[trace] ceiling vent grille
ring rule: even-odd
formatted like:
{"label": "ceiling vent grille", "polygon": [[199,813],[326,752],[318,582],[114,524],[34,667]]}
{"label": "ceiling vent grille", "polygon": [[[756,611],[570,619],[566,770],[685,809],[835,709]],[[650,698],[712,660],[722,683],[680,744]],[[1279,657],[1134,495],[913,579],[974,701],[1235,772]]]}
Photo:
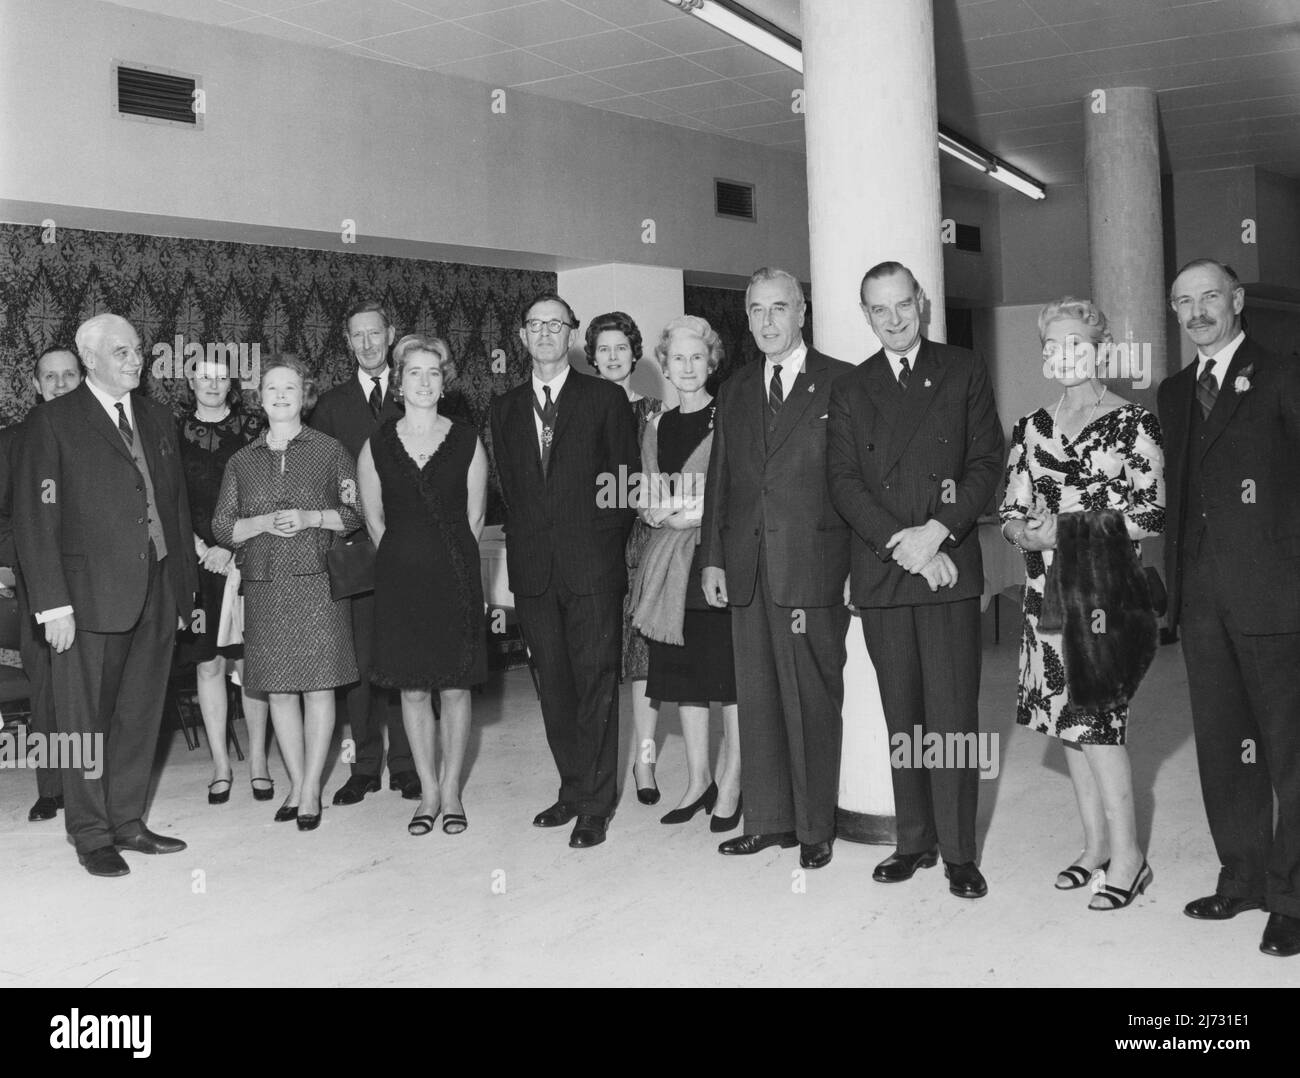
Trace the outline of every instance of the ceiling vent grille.
{"label": "ceiling vent grille", "polygon": [[755,204],[755,185],[715,178],[715,209],[718,216],[739,220],[756,221]]}
{"label": "ceiling vent grille", "polygon": [[200,126],[203,109],[203,94],[196,77],[157,69],[116,63],[114,75],[118,113],[122,116],[157,122],[180,124],[190,127]]}

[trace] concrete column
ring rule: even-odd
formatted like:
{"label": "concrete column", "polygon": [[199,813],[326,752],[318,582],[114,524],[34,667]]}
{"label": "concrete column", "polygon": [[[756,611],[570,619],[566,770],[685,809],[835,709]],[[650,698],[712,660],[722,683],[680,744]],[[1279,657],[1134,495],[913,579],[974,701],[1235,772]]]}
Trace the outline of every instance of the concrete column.
{"label": "concrete column", "polygon": [[568,301],[582,323],[570,350],[570,361],[575,369],[588,374],[597,373],[587,363],[583,349],[587,325],[598,315],[614,310],[621,310],[630,315],[641,331],[643,339],[643,356],[632,376],[632,387],[644,395],[664,400],[669,408],[677,404],[676,392],[662,375],[653,351],[665,323],[684,312],[683,270],[656,266],[620,263],[611,263],[558,270],[556,291]]}
{"label": "concrete column", "polygon": [[[814,329],[818,348],[842,360],[861,362],[880,347],[860,310],[858,289],[863,272],[880,261],[895,260],[910,266],[929,298],[927,337],[945,340],[933,13],[931,0],[874,0],[869,9],[858,0],[805,0],[801,3],[806,107],[806,136]],[[849,632],[838,826],[841,838],[893,844],[895,833],[888,737],[875,673],[865,648],[859,619],[852,620]]]}
{"label": "concrete column", "polygon": [[1168,371],[1163,236],[1157,96],[1153,89],[1138,87],[1097,89],[1084,98],[1085,176],[1088,210],[1092,297],[1107,315],[1115,343],[1130,345],[1115,356],[1120,365],[1106,381],[1115,392],[1154,410],[1156,387]]}

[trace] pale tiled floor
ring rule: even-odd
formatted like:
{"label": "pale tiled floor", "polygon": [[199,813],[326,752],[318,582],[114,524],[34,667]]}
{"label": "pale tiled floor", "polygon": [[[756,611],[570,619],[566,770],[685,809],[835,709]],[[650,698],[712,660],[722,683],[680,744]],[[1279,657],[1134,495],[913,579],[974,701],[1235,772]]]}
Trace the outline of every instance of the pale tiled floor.
{"label": "pale tiled floor", "polygon": [[[133,873],[122,880],[93,879],[79,867],[58,823],[26,823],[35,783],[26,772],[0,772],[0,837],[4,861],[0,985],[414,985],[447,984],[1290,986],[1300,982],[1300,959],[1280,960],[1257,953],[1263,913],[1208,926],[1183,917],[1182,904],[1213,889],[1216,864],[1199,797],[1182,662],[1177,646],[1162,648],[1135,707],[1131,744],[1142,824],[1155,874],[1154,887],[1130,909],[1106,914],[1087,911],[1085,892],[1058,893],[1051,881],[1080,848],[1074,803],[1059,747],[1012,724],[1015,620],[1005,599],[1002,643],[986,645],[982,721],[1003,735],[1001,776],[981,785],[982,864],[991,893],[978,903],[951,898],[937,869],[895,886],[874,884],[869,872],[885,850],[838,842],[831,867],[806,874],[806,892],[796,889],[797,851],[772,850],[745,859],[722,859],[702,817],[680,828],[661,827],[657,818],[680,797],[683,756],[675,712],[665,708],[659,778],[665,800],[651,810],[626,789],[607,844],[587,852],[567,848],[567,828],[544,833],[529,826],[532,815],[551,801],[557,785],[526,672],[512,671],[477,698],[465,835],[410,838],[404,830],[414,806],[386,790],[355,807],[327,808],[321,829],[308,835],[270,820],[276,804],[253,801],[243,769],[227,806],[206,805],[207,752],[188,752],[176,733],[160,772],[149,824],[190,844],[181,855],[153,858],[126,853]],[[346,775],[339,764],[326,788],[331,794]],[[625,696],[623,746],[630,726]]]}

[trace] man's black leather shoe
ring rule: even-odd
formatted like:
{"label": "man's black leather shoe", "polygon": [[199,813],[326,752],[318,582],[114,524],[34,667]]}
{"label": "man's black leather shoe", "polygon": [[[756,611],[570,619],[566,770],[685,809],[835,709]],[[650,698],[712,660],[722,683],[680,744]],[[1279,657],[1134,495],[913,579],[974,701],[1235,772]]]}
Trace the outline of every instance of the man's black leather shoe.
{"label": "man's black leather shoe", "polygon": [[894,853],[877,865],[873,872],[873,879],[879,882],[901,882],[910,879],[918,868],[933,868],[938,862],[937,850],[932,849],[927,851],[912,854]]}
{"label": "man's black leather shoe", "polygon": [[547,828],[561,827],[578,816],[576,806],[571,803],[558,801],[535,816],[533,822],[534,827]]}
{"label": "man's black leather shoe", "polygon": [[346,781],[336,792],[333,797],[332,802],[335,806],[356,804],[363,800],[366,794],[380,791],[380,781],[376,776],[352,775]]}
{"label": "man's black leather shoe", "polygon": [[420,779],[416,771],[401,771],[390,775],[390,790],[400,790],[403,799],[420,801],[422,791]]}
{"label": "man's black leather shoe", "polygon": [[790,848],[799,844],[795,832],[772,833],[746,835],[721,842],[718,848],[719,853],[726,855],[750,855],[772,846],[783,848]]}
{"label": "man's black leather shoe", "polygon": [[977,899],[985,896],[988,890],[986,882],[975,863],[971,862],[957,864],[945,862],[945,875],[949,881],[949,890],[955,896],[968,899]]}
{"label": "man's black leather shoe", "polygon": [[1242,912],[1263,908],[1263,900],[1259,898],[1239,898],[1215,894],[1191,901],[1184,908],[1184,914],[1195,919],[1212,920],[1229,920]]}
{"label": "man's black leather shoe", "polygon": [[829,864],[832,858],[832,844],[830,840],[816,843],[801,843],[800,865],[806,869],[817,869]]}
{"label": "man's black leather shoe", "polygon": [[33,805],[28,814],[28,822],[34,822],[47,821],[55,818],[59,809],[64,808],[62,796],[56,798],[41,796]]}
{"label": "man's black leather shoe", "polygon": [[78,854],[79,863],[92,875],[103,877],[117,877],[129,874],[130,869],[115,847],[110,845],[98,848],[83,854]]}
{"label": "man's black leather shoe", "polygon": [[607,823],[607,818],[594,815],[582,814],[578,817],[569,842],[570,848],[589,848],[603,843],[606,837]]}
{"label": "man's black leather shoe", "polygon": [[181,840],[160,835],[141,825],[136,830],[120,835],[114,835],[114,844],[121,849],[127,849],[145,854],[156,855],[181,852],[187,848],[187,844]]}
{"label": "man's black leather shoe", "polygon": [[1286,957],[1300,954],[1300,918],[1274,912],[1270,914],[1260,945],[1261,952],[1278,957]]}

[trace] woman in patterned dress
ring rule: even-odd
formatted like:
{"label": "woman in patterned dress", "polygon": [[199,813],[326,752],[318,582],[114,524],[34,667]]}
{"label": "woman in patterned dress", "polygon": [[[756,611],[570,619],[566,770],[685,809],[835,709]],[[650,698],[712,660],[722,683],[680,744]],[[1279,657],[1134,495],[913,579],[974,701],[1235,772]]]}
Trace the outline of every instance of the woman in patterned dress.
{"label": "woman in patterned dress", "polygon": [[293,356],[268,359],[261,372],[261,402],[268,419],[268,430],[233,456],[227,466],[213,520],[213,533],[219,544],[236,547],[245,601],[245,683],[249,690],[269,693],[271,718],[292,788],[275,819],[280,822],[296,819],[299,830],[314,830],[320,823],[322,774],[331,742],[335,716],[335,688],[357,680],[348,600],[333,600],[326,558],[335,534],[347,534],[361,527],[355,463],[343,444],[301,422],[315,401],[316,387],[308,368]]}
{"label": "woman in patterned dress", "polygon": [[[394,395],[405,404],[405,415],[384,423],[362,447],[357,466],[367,528],[376,545],[373,683],[401,691],[402,718],[423,793],[407,831],[415,837],[431,833],[441,808],[445,834],[460,834],[468,825],[461,799],[462,772],[471,726],[471,687],[486,679],[486,637],[478,542],[485,520],[487,455],[472,426],[439,414],[439,401],[455,374],[445,340],[413,333],[399,340],[392,353]],[[431,695],[439,692],[441,767],[435,765],[435,719]]]}
{"label": "woman in patterned dress", "polygon": [[[222,601],[227,577],[234,568],[234,552],[218,543],[212,531],[212,519],[226,465],[233,454],[254,440],[265,426],[263,418],[243,408],[241,391],[233,383],[225,360],[208,361],[186,376],[195,400],[195,408],[180,420],[178,435],[200,571],[200,608],[203,617],[178,638],[181,660],[195,663],[199,706],[213,760],[213,779],[208,785],[208,803],[221,804],[229,799],[234,774],[227,747],[227,667],[232,664],[243,686],[243,644],[217,646]],[[250,693],[244,685],[243,708],[248,729],[251,784],[255,799],[270,800],[274,791],[267,760],[268,701],[263,694]]]}
{"label": "woman in patterned dress", "polygon": [[[638,446],[643,438],[648,420],[662,410],[662,401],[642,395],[631,387],[631,376],[642,355],[642,336],[634,320],[624,312],[614,311],[597,316],[588,325],[585,338],[585,352],[589,363],[601,376],[625,389],[637,423]],[[658,704],[645,693],[649,662],[646,639],[633,628],[629,589],[624,600],[623,621],[622,680],[632,682],[632,691],[635,750],[633,776],[640,802],[649,805],[657,803],[660,795],[655,780],[656,743]],[[644,522],[639,519],[634,523],[624,550],[629,581],[634,577],[649,534]]]}
{"label": "woman in patterned dress", "polygon": [[1129,762],[1125,746],[1128,706],[1097,713],[1071,705],[1066,687],[1061,634],[1040,629],[1046,573],[1056,545],[1056,514],[1113,509],[1123,513],[1133,543],[1161,534],[1164,527],[1163,455],[1160,428],[1154,415],[1107,390],[1097,376],[1099,346],[1110,342],[1105,315],[1091,302],[1068,297],[1045,306],[1038,319],[1045,373],[1065,389],[1054,409],[1041,408],[1020,419],[1014,430],[1001,511],[1004,537],[1025,552],[1026,577],[1016,722],[1062,740],[1084,828],[1084,851],[1057,877],[1057,890],[1081,888],[1100,872],[1089,908],[1103,910],[1126,906],[1153,878],[1138,843]]}

